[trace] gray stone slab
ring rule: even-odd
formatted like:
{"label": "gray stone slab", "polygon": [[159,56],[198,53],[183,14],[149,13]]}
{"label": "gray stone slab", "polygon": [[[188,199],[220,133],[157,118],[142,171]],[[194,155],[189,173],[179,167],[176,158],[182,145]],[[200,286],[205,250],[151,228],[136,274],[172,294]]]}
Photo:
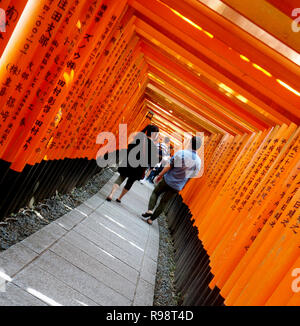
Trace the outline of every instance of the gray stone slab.
{"label": "gray stone slab", "polygon": [[112,189],[113,185],[112,183],[108,183],[110,184],[106,184],[97,195],[101,198],[102,198],[106,199],[107,197],[110,193]]}
{"label": "gray stone slab", "polygon": [[123,207],[116,203],[110,204],[112,203],[110,203],[102,205],[95,211],[101,214],[109,214],[114,213],[114,217],[119,221],[126,222],[126,224],[136,231],[144,233],[146,229],[145,225],[142,219],[141,220],[141,215],[134,211],[130,211],[130,210]]}
{"label": "gray stone slab", "polygon": [[7,281],[11,281],[12,280],[11,276],[7,274],[3,267],[6,262],[4,259],[0,258],[0,292],[4,292],[5,290],[6,285]]}
{"label": "gray stone slab", "polygon": [[159,231],[159,227],[158,222],[159,221],[155,220],[150,228],[150,239],[160,240],[159,239],[160,236]]}
{"label": "gray stone slab", "polygon": [[132,197],[130,192],[126,198],[126,195],[122,201],[122,207],[123,207],[131,212],[135,212],[136,213],[141,214],[147,210],[150,196],[152,194],[145,194],[142,190],[140,194],[137,190],[133,195]]}
{"label": "gray stone slab", "polygon": [[135,296],[133,304],[133,306],[151,306],[153,305],[154,291],[154,285],[151,284],[142,279],[140,279],[137,287]]}
{"label": "gray stone slab", "polygon": [[80,223],[83,219],[87,217],[86,214],[82,214],[81,212],[76,210],[72,210],[72,211],[64,215],[60,218],[55,221],[55,223],[67,230],[70,230],[75,226]]}
{"label": "gray stone slab", "polygon": [[156,274],[157,268],[157,264],[150,258],[146,256],[144,256],[144,258],[141,271],[140,274],[140,278],[146,281],[152,285],[155,286]]}
{"label": "gray stone slab", "polygon": [[152,249],[157,251],[158,253],[159,249],[159,242],[160,242],[159,238],[151,238],[151,237],[149,234],[148,246],[152,248]]}
{"label": "gray stone slab", "polygon": [[66,230],[55,223],[51,223],[27,238],[21,242],[21,244],[29,248],[39,254],[46,250],[48,248],[55,242],[59,239],[67,232]]}
{"label": "gray stone slab", "polygon": [[100,235],[104,237],[112,242],[116,245],[118,246],[128,253],[135,256],[139,259],[141,259],[144,254],[144,248],[139,247],[138,245],[122,236],[117,232],[109,228],[99,221],[100,222],[97,222],[93,220],[88,220],[90,221],[85,220],[80,224],[88,227]]}
{"label": "gray stone slab", "polygon": [[84,295],[100,305],[107,306],[126,306],[131,305],[131,301],[127,298],[107,286],[82,270],[67,261],[54,253],[50,251],[47,251],[34,262],[35,265],[51,274],[61,281],[68,285],[70,287]]}
{"label": "gray stone slab", "polygon": [[17,275],[13,282],[26,291],[43,302],[45,304],[53,306],[94,306],[98,304],[73,289],[62,282],[50,274],[36,266],[29,266]]}
{"label": "gray stone slab", "polygon": [[158,258],[158,249],[155,248],[149,245],[149,246],[146,247],[145,252],[145,256],[149,257],[150,258],[155,262],[157,262]]}
{"label": "gray stone slab", "polygon": [[105,197],[100,191],[96,193],[95,196],[96,196],[101,200],[103,201],[101,202],[104,202],[106,197]]}
{"label": "gray stone slab", "polygon": [[80,205],[75,208],[76,211],[78,211],[86,217],[93,212],[93,209],[92,208],[88,206],[83,203],[83,204]]}
{"label": "gray stone slab", "polygon": [[83,251],[67,242],[61,239],[58,243],[53,246],[50,250],[58,255],[68,261],[75,266],[89,274],[115,291],[116,291],[131,300],[133,300],[134,293],[135,289],[135,283],[131,282],[122,276],[98,261],[94,258],[90,256]]}
{"label": "gray stone slab", "polygon": [[94,212],[87,218],[86,223],[88,223],[91,221],[96,222],[94,223],[100,222],[110,229],[114,231],[128,240],[134,243],[138,246],[142,248],[145,246],[147,239],[147,235],[148,233],[146,228],[141,231],[135,229],[132,225],[127,223],[122,219],[118,218],[113,210],[111,213],[102,213]]}
{"label": "gray stone slab", "polygon": [[17,243],[0,254],[0,269],[4,270],[6,274],[12,277],[33,260],[38,256],[37,253],[28,248],[21,243]]}
{"label": "gray stone slab", "polygon": [[158,235],[154,233],[151,232],[151,228],[150,226],[149,239],[148,237],[149,245],[151,246],[159,248],[157,247],[159,247],[159,243],[160,239]]}
{"label": "gray stone slab", "polygon": [[100,234],[91,229],[84,225],[80,224],[73,230],[75,231],[96,245],[105,250],[115,257],[131,267],[137,270],[140,268],[142,261],[143,255],[141,254],[137,256],[131,253],[126,251],[121,247],[112,242]]}
{"label": "gray stone slab", "polygon": [[97,193],[92,197],[93,199],[98,201],[98,203],[99,201],[101,206],[105,201],[106,197],[105,197],[99,192]]}
{"label": "gray stone slab", "polygon": [[46,306],[46,304],[19,287],[12,283],[8,283],[6,286],[6,291],[4,292],[0,292],[0,306]]}
{"label": "gray stone slab", "polygon": [[106,199],[106,198],[111,191],[112,187],[113,187],[113,183],[107,183],[100,191],[97,195],[102,198]]}
{"label": "gray stone slab", "polygon": [[149,236],[147,246],[145,250],[145,255],[150,258],[155,262],[157,262],[159,249],[159,235],[158,222],[159,221],[155,220],[152,226],[149,226]]}
{"label": "gray stone slab", "polygon": [[108,248],[103,249],[87,239],[83,236],[76,232],[71,231],[62,239],[67,242],[80,249],[90,256],[94,258],[115,272],[133,283],[137,283],[138,277],[138,271],[107,251]]}
{"label": "gray stone slab", "polygon": [[136,209],[136,207],[126,207],[125,204],[112,201],[113,202],[107,202],[95,210],[100,213],[107,212],[112,212],[116,213],[117,217],[122,218],[123,220],[127,219],[125,220],[132,223],[130,224],[135,224],[140,227],[143,228],[143,226],[140,220],[141,218],[141,214],[145,211]]}
{"label": "gray stone slab", "polygon": [[83,203],[87,206],[93,209],[94,210],[100,206],[104,201],[106,199],[102,198],[98,197],[100,196],[95,196],[95,195],[93,196]]}

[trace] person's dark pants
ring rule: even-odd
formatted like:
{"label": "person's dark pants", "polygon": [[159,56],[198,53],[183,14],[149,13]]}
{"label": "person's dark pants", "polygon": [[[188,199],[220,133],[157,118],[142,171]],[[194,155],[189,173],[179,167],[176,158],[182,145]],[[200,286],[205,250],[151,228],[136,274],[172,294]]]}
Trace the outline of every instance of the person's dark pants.
{"label": "person's dark pants", "polygon": [[153,181],[155,177],[156,173],[155,174],[155,170],[152,170],[147,179],[149,182],[153,183]]}
{"label": "person's dark pants", "polygon": [[[169,186],[165,181],[163,177],[162,180],[157,184],[152,193],[149,201],[148,210],[152,211],[154,210],[152,217],[151,215],[151,220],[155,220],[157,218],[163,213],[169,202],[171,200],[175,197],[178,192],[178,191]],[[154,209],[157,203],[158,199],[162,194],[162,196],[159,205],[157,206],[155,210]]]}
{"label": "person's dark pants", "polygon": [[[127,181],[124,187],[125,189],[129,191],[131,188],[133,184],[133,183],[137,180],[131,177],[128,177]],[[124,182],[127,177],[122,175],[120,175],[116,180],[114,183],[119,185],[119,186]]]}

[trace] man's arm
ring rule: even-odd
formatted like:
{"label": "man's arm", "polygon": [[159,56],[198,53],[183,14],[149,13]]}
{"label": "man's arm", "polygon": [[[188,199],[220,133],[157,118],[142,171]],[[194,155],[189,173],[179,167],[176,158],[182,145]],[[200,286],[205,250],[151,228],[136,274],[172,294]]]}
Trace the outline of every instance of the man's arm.
{"label": "man's arm", "polygon": [[157,183],[161,180],[165,173],[166,173],[173,167],[169,166],[166,166],[159,174],[156,178],[155,180]]}
{"label": "man's arm", "polygon": [[167,172],[173,168],[174,168],[174,163],[176,155],[178,155],[178,153],[176,153],[169,161],[164,168],[155,179],[155,183],[156,182],[158,183]]}

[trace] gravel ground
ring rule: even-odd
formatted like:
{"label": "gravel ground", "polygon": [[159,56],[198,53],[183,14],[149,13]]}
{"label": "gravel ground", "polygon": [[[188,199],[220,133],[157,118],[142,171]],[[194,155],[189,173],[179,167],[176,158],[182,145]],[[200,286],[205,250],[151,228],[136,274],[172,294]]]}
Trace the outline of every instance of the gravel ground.
{"label": "gravel ground", "polygon": [[174,248],[171,236],[167,224],[166,217],[162,215],[158,220],[160,235],[159,251],[157,267],[156,283],[155,287],[154,300],[153,306],[180,306],[182,303],[182,299],[179,292],[177,292],[174,280],[175,265],[174,260]]}
{"label": "gravel ground", "polygon": [[[4,219],[0,224],[0,252],[21,241],[37,231],[43,227],[67,213],[97,193],[109,180],[113,176],[114,172],[110,169],[106,169],[93,177],[86,185],[80,188],[75,188],[71,193],[65,194],[57,194],[50,198],[44,200],[38,203],[32,208],[27,207],[20,209],[18,213],[12,214]],[[165,217],[162,216],[158,219],[160,234],[159,255],[158,260],[155,291],[154,296],[154,306],[177,306],[181,304],[181,299],[175,288],[174,279],[175,264],[174,263],[174,248]]]}

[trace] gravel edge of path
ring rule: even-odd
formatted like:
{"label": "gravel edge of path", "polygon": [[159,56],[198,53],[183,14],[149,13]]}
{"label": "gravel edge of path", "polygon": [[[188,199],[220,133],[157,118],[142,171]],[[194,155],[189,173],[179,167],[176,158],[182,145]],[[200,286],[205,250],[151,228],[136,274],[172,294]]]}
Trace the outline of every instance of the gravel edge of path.
{"label": "gravel edge of path", "polygon": [[174,274],[176,266],[175,264],[174,257],[175,250],[174,249],[172,237],[169,231],[167,220],[165,215],[161,215],[158,219],[159,230],[160,234],[159,247],[159,251],[157,265],[157,269],[155,289],[153,306],[182,306],[182,299],[181,294],[177,291],[176,287]]}

